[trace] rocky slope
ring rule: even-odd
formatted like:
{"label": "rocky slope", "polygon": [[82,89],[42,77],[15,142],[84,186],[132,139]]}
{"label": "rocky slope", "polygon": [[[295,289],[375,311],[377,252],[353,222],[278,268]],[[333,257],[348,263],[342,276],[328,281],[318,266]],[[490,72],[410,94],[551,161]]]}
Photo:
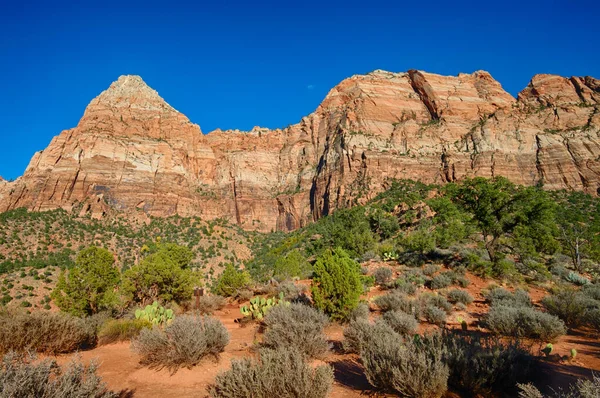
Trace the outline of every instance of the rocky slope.
{"label": "rocky slope", "polygon": [[442,183],[470,176],[505,176],[518,184],[540,184],[549,189],[575,189],[597,194],[600,186],[600,80],[589,77],[565,77],[537,74],[515,100],[485,71],[448,77],[412,70],[403,74],[380,71],[349,77],[332,89],[316,111],[289,128],[273,130],[255,128],[249,132],[217,130],[207,134],[168,104],[138,76],[122,76],[89,104],[77,127],[64,131],[52,140],[48,148],[35,154],[23,176],[13,182],[0,181],[0,212],[23,206],[37,211],[60,207],[99,217],[112,209],[140,216],[196,215],[208,219],[224,217],[245,228],[265,231],[295,229],[338,208],[366,200],[382,190],[389,178],[409,178]]}

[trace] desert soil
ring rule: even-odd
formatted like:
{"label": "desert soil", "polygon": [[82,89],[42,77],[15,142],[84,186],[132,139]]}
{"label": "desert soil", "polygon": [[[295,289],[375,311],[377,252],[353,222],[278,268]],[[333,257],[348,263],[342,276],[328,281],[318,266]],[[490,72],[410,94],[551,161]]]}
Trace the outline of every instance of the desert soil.
{"label": "desert soil", "polygon": [[[261,340],[257,325],[253,324],[242,326],[234,321],[241,316],[238,304],[230,304],[222,310],[216,312],[214,316],[221,320],[230,333],[230,341],[218,361],[207,359],[192,369],[183,368],[173,373],[166,369],[151,369],[139,364],[139,356],[132,352],[129,341],[102,346],[76,354],[60,356],[58,362],[64,364],[78,355],[86,364],[95,361],[99,364],[99,373],[111,389],[124,392],[124,396],[147,397],[207,397],[207,389],[219,372],[229,370],[231,360],[254,355],[252,347],[255,342]],[[598,335],[588,330],[574,330],[554,344],[554,352],[550,357],[542,359],[538,377],[539,386],[545,390],[568,386],[578,377],[589,377],[592,371],[600,372],[600,340]],[[343,337],[343,327],[333,323],[326,331],[332,346],[331,353],[323,360],[334,367],[335,383],[330,396],[334,398],[369,396],[384,396],[371,389],[356,355],[342,353],[341,344]],[[460,316],[467,321],[470,329],[478,329],[477,322],[488,310],[481,292],[491,282],[468,274],[471,284],[466,288],[476,299],[464,312],[457,312],[448,317],[448,328],[459,328],[461,324],[455,319]],[[546,293],[543,289],[530,288],[529,292],[534,302],[538,303]],[[373,288],[367,296],[369,299],[386,292]],[[579,352],[575,360],[568,359],[572,347]],[[431,330],[436,327],[422,324],[421,331]],[[537,345],[532,347],[537,355],[543,346]],[[448,397],[458,396],[449,392]]]}

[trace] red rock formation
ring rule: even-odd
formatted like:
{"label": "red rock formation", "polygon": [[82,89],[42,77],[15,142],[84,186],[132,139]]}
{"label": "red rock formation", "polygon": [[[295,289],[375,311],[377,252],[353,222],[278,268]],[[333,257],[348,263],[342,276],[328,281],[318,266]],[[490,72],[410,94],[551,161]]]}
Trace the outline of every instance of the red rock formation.
{"label": "red rock formation", "polygon": [[157,216],[196,215],[209,219],[224,217],[247,229],[270,230],[293,230],[338,208],[365,201],[383,189],[388,178],[411,178],[429,182],[442,183],[470,176],[506,176],[518,184],[542,184],[549,189],[574,189],[596,194],[600,186],[600,81],[590,77],[569,79],[552,75],[536,75],[515,100],[485,71],[451,77],[411,70],[407,73],[374,72],[348,78],[332,89],[316,111],[296,124],[280,131],[256,128],[249,132],[216,130],[206,135],[136,76],[122,76],[89,104],[78,126],[55,137],[47,149],[35,154],[24,175],[13,183],[0,182],[0,211],[21,207],[37,210],[75,207],[96,217],[111,209]]}

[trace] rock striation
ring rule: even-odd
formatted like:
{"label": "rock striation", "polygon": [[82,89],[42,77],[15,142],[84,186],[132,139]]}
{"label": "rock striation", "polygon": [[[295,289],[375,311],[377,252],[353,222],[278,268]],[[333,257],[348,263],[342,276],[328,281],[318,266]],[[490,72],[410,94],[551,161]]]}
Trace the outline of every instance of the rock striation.
{"label": "rock striation", "polygon": [[57,135],[46,149],[35,154],[23,176],[13,182],[0,181],[0,211],[23,207],[40,211],[59,207],[101,217],[110,210],[145,216],[194,215],[209,219],[224,217],[244,228],[264,231],[296,229],[341,207],[364,202],[385,188],[391,178],[409,178],[431,183],[443,183],[473,176],[505,176],[518,184],[540,184],[549,189],[572,189],[598,195],[600,187],[600,81],[591,77],[565,77],[537,74],[515,100],[488,72],[444,76],[413,70],[401,74],[378,70],[368,74],[352,76],[334,87],[314,112],[288,128],[272,130],[257,127],[248,132],[216,130],[207,134],[168,104],[138,76],[122,76],[88,105],[78,125]]}

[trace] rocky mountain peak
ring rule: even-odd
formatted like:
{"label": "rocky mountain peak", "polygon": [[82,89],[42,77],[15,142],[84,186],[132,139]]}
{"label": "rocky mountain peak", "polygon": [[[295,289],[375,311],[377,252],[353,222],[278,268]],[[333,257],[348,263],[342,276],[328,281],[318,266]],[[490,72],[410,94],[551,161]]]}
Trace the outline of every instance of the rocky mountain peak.
{"label": "rocky mountain peak", "polygon": [[264,231],[296,229],[334,211],[369,199],[385,188],[390,178],[408,178],[439,184],[476,176],[488,177],[505,176],[515,183],[527,185],[542,184],[549,189],[574,189],[600,195],[600,81],[590,77],[563,77],[552,75],[536,75],[517,100],[503,89],[500,83],[484,71],[447,76],[416,70],[396,73],[378,70],[365,75],[353,75],[335,86],[315,111],[282,131],[255,127],[249,132],[226,130],[205,135],[182,114],[176,111],[138,76],[122,76],[90,103],[78,126],[55,137],[47,148],[33,157],[23,177],[10,183],[0,181],[0,212],[21,207],[40,211],[55,208],[74,209],[98,218],[112,209],[130,214],[198,216],[207,220],[225,218],[244,228]]}
{"label": "rocky mountain peak", "polygon": [[120,108],[129,108],[132,110],[166,113],[178,112],[174,108],[167,103],[155,90],[148,86],[140,76],[134,75],[122,75],[88,105],[86,112],[87,113],[97,107]]}

